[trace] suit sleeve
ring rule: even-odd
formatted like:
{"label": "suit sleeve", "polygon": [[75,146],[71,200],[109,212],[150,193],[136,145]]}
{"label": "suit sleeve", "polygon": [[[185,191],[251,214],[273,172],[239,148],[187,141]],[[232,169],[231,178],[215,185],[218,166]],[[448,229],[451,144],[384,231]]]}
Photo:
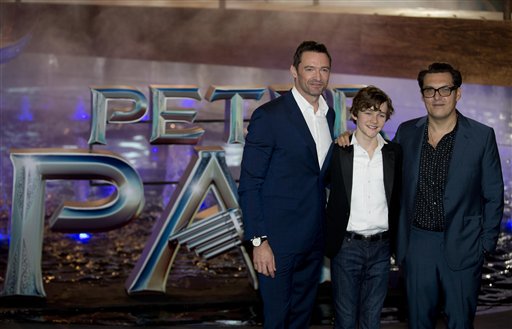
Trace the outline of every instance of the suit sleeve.
{"label": "suit sleeve", "polygon": [[258,109],[252,115],[248,128],[241,166],[241,170],[239,186],[238,190],[243,217],[245,235],[245,239],[249,239],[255,236],[266,236],[263,209],[264,207],[261,193],[263,185],[265,181],[272,156],[274,144],[271,128],[271,120],[268,115],[264,110]]}
{"label": "suit sleeve", "polygon": [[394,148],[395,154],[395,161],[393,190],[391,200],[391,208],[389,213],[390,217],[389,220],[390,226],[390,230],[392,235],[391,242],[391,250],[392,254],[396,259],[397,251],[396,249],[397,245],[396,239],[397,239],[398,226],[400,213],[401,201],[400,197],[402,188],[402,174],[403,158],[402,149],[400,144],[396,143]]}
{"label": "suit sleeve", "polygon": [[483,225],[482,244],[485,251],[494,251],[496,246],[500,228],[500,224],[503,216],[504,204],[504,185],[500,159],[495,136],[494,130],[490,128],[490,132],[487,137],[485,149],[482,162],[482,195],[484,204]]}
{"label": "suit sleeve", "polygon": [[400,144],[401,130],[401,125],[398,126],[400,127],[398,127],[395,135],[392,141],[393,142],[399,144]]}

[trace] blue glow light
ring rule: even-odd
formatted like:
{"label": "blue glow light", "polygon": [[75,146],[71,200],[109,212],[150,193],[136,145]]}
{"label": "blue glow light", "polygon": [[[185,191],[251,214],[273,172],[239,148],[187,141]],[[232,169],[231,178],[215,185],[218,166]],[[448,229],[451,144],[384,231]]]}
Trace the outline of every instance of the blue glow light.
{"label": "blue glow light", "polygon": [[68,236],[77,241],[82,242],[88,242],[92,236],[91,234],[87,233],[79,233],[77,234],[69,234]]}
{"label": "blue glow light", "polygon": [[508,218],[503,220],[503,227],[504,231],[508,233],[512,233],[512,218]]}
{"label": "blue glow light", "polygon": [[83,97],[78,97],[77,102],[75,106],[74,115],[73,113],[72,119],[76,121],[89,121],[90,119],[90,115],[86,109],[85,103]]}
{"label": "blue glow light", "polygon": [[181,106],[187,108],[194,108],[195,104],[196,106],[197,101],[193,99],[184,99],[182,100],[181,101]]}
{"label": "blue glow light", "polygon": [[199,208],[200,211],[204,210],[208,208],[208,205],[206,201],[202,203]]}
{"label": "blue glow light", "polygon": [[0,244],[6,242],[4,243],[8,243],[10,238],[9,234],[6,234],[0,233]]}
{"label": "blue glow light", "polygon": [[112,185],[104,185],[103,187],[102,185],[99,191],[99,195],[102,197],[106,197],[111,195],[117,191],[116,187]]}
{"label": "blue glow light", "polygon": [[31,112],[30,113],[31,107],[30,98],[27,96],[25,94],[22,98],[21,103],[21,113],[18,117],[19,121],[33,121],[33,116]]}
{"label": "blue glow light", "polygon": [[140,121],[143,122],[147,122],[151,120],[149,111],[146,111],[146,114],[142,117]]}
{"label": "blue glow light", "polygon": [[91,235],[87,233],[79,233],[78,236],[80,240],[89,240],[91,237]]}

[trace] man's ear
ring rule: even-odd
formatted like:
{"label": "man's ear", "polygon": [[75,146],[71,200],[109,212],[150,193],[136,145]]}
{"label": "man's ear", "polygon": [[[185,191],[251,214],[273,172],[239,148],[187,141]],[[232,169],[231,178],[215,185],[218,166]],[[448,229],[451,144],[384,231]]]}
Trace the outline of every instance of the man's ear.
{"label": "man's ear", "polygon": [[291,76],[292,75],[294,79],[296,79],[298,74],[296,69],[292,64],[290,67]]}
{"label": "man's ear", "polygon": [[355,121],[357,121],[357,117],[352,113],[351,114],[351,118]]}

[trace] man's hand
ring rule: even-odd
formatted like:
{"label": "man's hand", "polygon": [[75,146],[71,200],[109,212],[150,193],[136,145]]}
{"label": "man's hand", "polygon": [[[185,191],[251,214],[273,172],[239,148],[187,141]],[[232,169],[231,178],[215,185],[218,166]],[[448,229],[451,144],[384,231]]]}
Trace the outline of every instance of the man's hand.
{"label": "man's hand", "polygon": [[350,138],[349,138],[351,133],[348,130],[344,132],[336,138],[335,143],[342,147],[346,147],[350,145]]}
{"label": "man's hand", "polygon": [[260,246],[253,248],[253,260],[254,268],[257,272],[262,274],[266,276],[270,276],[274,279],[276,269],[274,257],[273,253],[268,241],[264,241]]}

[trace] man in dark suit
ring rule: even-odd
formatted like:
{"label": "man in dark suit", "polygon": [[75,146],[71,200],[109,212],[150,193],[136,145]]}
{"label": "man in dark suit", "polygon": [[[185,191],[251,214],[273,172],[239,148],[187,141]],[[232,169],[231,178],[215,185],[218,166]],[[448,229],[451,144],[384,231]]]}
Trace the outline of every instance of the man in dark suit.
{"label": "man in dark suit", "polygon": [[328,84],[331,65],[331,58],[325,46],[313,41],[305,41],[297,48],[290,71],[294,79],[294,86],[292,90],[256,109],[252,115],[248,128],[241,167],[239,193],[246,239],[251,240],[253,245],[253,263],[258,275],[261,296],[264,301],[264,328],[308,328],[323,262],[324,226],[326,200],[324,182],[325,167],[324,162],[332,142],[334,111],[328,107],[322,95]]}
{"label": "man in dark suit", "polygon": [[407,121],[399,126],[395,139],[402,147],[404,159],[403,185],[398,233],[397,261],[404,267],[408,300],[410,328],[435,328],[439,306],[443,307],[449,329],[472,328],[476,309],[485,254],[494,251],[499,233],[504,203],[504,187],[499,154],[493,129],[464,116],[455,107],[461,96],[462,77],[459,71],[444,63],[434,63],[418,74],[418,81],[428,116]]}
{"label": "man in dark suit", "polygon": [[360,90],[355,96],[350,110],[351,116],[357,127],[351,139],[349,147],[334,146],[327,178],[330,183],[330,191],[326,217],[326,254],[331,260],[331,279],[333,286],[333,298],[335,310],[335,329],[380,328],[380,316],[386,295],[390,268],[391,246],[395,236],[398,219],[401,170],[401,150],[399,145],[385,140],[379,133],[393,112],[392,101],[383,91],[373,86],[369,86]]}

